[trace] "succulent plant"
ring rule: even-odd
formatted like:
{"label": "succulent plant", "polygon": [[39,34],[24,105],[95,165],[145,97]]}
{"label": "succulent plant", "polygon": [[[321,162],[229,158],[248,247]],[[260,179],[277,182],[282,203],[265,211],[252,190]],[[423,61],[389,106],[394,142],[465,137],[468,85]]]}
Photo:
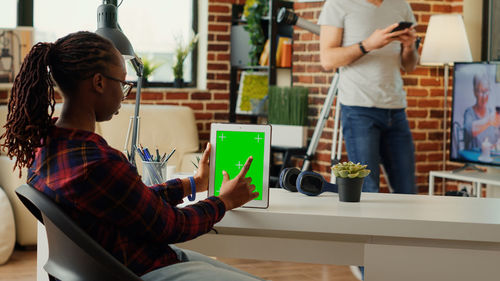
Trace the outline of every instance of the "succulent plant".
{"label": "succulent plant", "polygon": [[370,171],[369,169],[366,169],[367,165],[362,165],[359,163],[356,164],[350,161],[349,162],[345,162],[339,163],[333,166],[332,168],[333,174],[334,172],[335,177],[346,178],[363,178],[369,175]]}

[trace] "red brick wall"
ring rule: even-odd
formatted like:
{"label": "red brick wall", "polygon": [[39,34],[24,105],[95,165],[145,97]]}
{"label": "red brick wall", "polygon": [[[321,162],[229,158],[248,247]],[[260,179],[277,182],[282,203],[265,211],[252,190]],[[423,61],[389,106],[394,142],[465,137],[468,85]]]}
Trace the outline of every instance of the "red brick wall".
{"label": "red brick wall", "polygon": [[[419,66],[414,72],[403,75],[408,104],[407,112],[415,144],[416,154],[416,163],[417,183],[420,192],[428,191],[428,174],[430,170],[439,170],[443,168],[442,153],[442,147],[444,95],[443,90],[444,84],[443,79],[444,73],[443,68]],[[332,77],[332,73],[322,71],[319,60],[319,36],[313,35],[309,32],[296,28],[294,38],[293,78],[294,84],[309,87],[310,91],[310,117],[311,125],[315,125],[318,117]],[[425,33],[430,15],[437,13],[462,13],[463,5],[462,0],[409,0],[418,23],[417,31],[419,36],[425,39]],[[330,117],[318,146],[316,160],[311,167],[316,171],[321,171],[324,176],[329,178],[329,169],[333,121]],[[294,7],[297,14],[304,19],[316,22],[319,16],[323,2],[303,3],[296,2]],[[345,149],[341,160],[347,160]],[[381,190],[388,191],[385,183]],[[451,168],[454,164],[447,163],[447,168]],[[309,129],[311,136],[313,129]]]}
{"label": "red brick wall", "polygon": [[[160,90],[144,89],[141,102],[151,104],[169,104],[190,106],[195,113],[201,141],[208,141],[210,123],[227,121],[229,108],[230,35],[231,5],[235,3],[243,4],[245,0],[209,0],[207,91],[192,89],[166,89]],[[408,97],[408,114],[415,143],[416,151],[417,182],[421,193],[427,191],[428,182],[428,171],[442,168],[442,156],[443,72],[442,68],[418,67],[416,71],[403,76]],[[294,38],[293,77],[294,85],[307,86],[310,90],[310,134],[311,136],[318,117],[332,77],[331,73],[322,71],[319,61],[319,37],[296,27]],[[409,0],[419,25],[417,29],[419,36],[424,37],[430,15],[437,13],[461,13],[463,6],[462,0]],[[316,157],[311,167],[329,179],[329,168],[333,121],[331,117],[324,130],[318,146]],[[295,11],[300,17],[316,22],[324,2],[300,3],[296,2]],[[0,103],[6,103],[7,91],[0,90]],[[132,102],[136,99],[131,96],[127,102]],[[451,168],[453,164],[448,163],[446,167]],[[342,159],[346,159],[345,154]]]}

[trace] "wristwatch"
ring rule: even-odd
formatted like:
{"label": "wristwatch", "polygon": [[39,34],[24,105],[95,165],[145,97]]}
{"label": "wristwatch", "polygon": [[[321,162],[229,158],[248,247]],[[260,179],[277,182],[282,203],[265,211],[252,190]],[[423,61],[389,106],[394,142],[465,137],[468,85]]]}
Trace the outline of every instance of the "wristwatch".
{"label": "wristwatch", "polygon": [[368,52],[364,47],[362,43],[362,42],[361,40],[358,44],[360,49],[361,50],[363,54],[367,54]]}

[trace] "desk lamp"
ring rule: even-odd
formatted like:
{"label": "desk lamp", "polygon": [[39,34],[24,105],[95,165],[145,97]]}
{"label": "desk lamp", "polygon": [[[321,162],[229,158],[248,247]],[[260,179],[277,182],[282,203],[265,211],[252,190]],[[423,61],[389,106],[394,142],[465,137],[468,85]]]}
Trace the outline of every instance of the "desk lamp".
{"label": "desk lamp", "polygon": [[[109,39],[124,57],[125,60],[130,60],[137,74],[137,84],[135,110],[133,120],[132,138],[131,141],[130,150],[126,151],[127,156],[132,165],[136,166],[135,157],[135,148],[137,143],[138,135],[140,99],[141,94],[143,71],[144,66],[141,60],[134,51],[132,46],[129,40],[123,33],[117,22],[117,0],[103,0],[103,4],[98,7],[97,14],[97,22],[98,28],[96,31],[97,34]],[[127,147],[129,136],[129,130],[127,133],[125,147]]]}
{"label": "desk lamp", "polygon": [[446,164],[446,144],[447,122],[447,100],[449,76],[449,68],[455,61],[464,62],[468,62],[472,61],[472,57],[462,16],[458,14],[440,14],[436,15],[432,15],[429,21],[422,52],[420,63],[425,66],[444,66],[444,96],[443,131],[443,170],[445,170]]}

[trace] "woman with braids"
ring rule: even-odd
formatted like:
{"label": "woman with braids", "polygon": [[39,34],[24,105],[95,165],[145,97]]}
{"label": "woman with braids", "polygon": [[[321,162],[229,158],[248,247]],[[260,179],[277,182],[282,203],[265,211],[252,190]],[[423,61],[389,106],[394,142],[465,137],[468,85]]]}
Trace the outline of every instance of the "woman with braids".
{"label": "woman with braids", "polygon": [[[221,220],[226,211],[240,206],[258,196],[250,179],[245,177],[251,163],[251,156],[238,176],[232,179],[225,172],[220,197],[210,197],[195,204],[182,208],[175,207],[191,192],[191,181],[198,192],[207,190],[209,170],[208,166],[209,144],[203,154],[197,174],[191,179],[174,179],[162,184],[147,187],[143,184],[135,167],[130,164],[122,153],[110,147],[102,137],[94,133],[95,123],[108,120],[118,113],[121,102],[132,89],[125,81],[126,71],[123,58],[110,41],[90,32],[76,32],[59,39],[54,43],[39,43],[35,45],[25,59],[14,83],[8,105],[9,109],[2,145],[10,157],[16,157],[16,168],[29,167],[27,180],[28,184],[44,193],[58,204],[94,239],[116,258],[144,280],[258,280],[258,278],[194,252],[180,249],[168,244],[186,241],[210,231],[215,223]],[[65,98],[60,118],[52,118],[55,102],[54,80]]]}

